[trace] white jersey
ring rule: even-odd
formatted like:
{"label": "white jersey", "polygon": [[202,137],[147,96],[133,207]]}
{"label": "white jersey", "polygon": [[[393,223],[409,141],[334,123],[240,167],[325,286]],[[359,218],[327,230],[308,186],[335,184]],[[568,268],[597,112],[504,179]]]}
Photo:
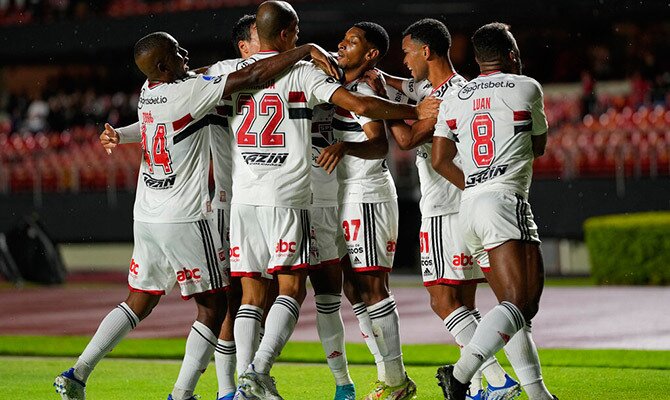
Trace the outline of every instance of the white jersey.
{"label": "white jersey", "polygon": [[312,159],[311,178],[312,202],[312,207],[332,207],[338,205],[338,192],[337,167],[330,175],[315,161],[325,148],[334,143],[334,135],[332,125],[332,121],[335,110],[335,106],[327,103],[316,106],[313,110],[311,126]]}
{"label": "white jersey", "polygon": [[[241,204],[277,207],[308,208],[310,204],[311,119],[313,106],[329,101],[333,93],[343,86],[310,63],[301,61],[283,74],[257,87],[235,93],[232,97],[233,112],[229,122],[235,137],[233,145],[233,204]],[[239,60],[238,69],[258,60],[273,56],[278,52],[260,52],[246,60]]]}
{"label": "white jersey", "polygon": [[526,76],[497,72],[479,76],[460,89],[450,92],[448,99],[441,104],[435,134],[455,141],[462,160],[462,167],[465,177],[465,186],[464,199],[482,190],[509,190],[527,198],[532,176],[532,165],[534,157],[532,148],[531,135],[540,135],[547,132],[547,123],[543,105],[543,92],[538,82]]}
{"label": "white jersey", "polygon": [[[341,203],[377,203],[390,201],[397,198],[395,185],[385,159],[378,159],[368,160],[349,155],[345,155],[340,162],[337,169],[337,174],[340,185],[339,198]],[[337,106],[332,122],[336,141],[361,142],[369,140],[362,127],[373,120],[363,116],[359,116]],[[374,91],[365,83],[357,80],[346,84],[347,90],[367,95],[374,96]]]}
{"label": "white jersey", "polygon": [[[432,166],[432,142],[428,142],[416,147],[416,164],[418,171],[421,191],[420,210],[423,218],[431,217],[453,213],[457,213],[459,209],[461,190],[437,173]],[[440,99],[444,99],[446,94],[454,88],[460,88],[468,82],[462,76],[454,73],[443,83],[434,89],[426,79],[416,84],[411,79],[403,81],[403,92],[410,98],[418,102],[429,96],[434,96]],[[456,164],[458,164],[460,158],[457,154]]]}
{"label": "white jersey", "polygon": [[[215,187],[215,191],[212,200],[212,207],[219,209],[230,207],[232,192],[232,163],[231,148],[233,140],[233,136],[230,131],[228,119],[232,112],[232,104],[229,97],[226,99],[222,99],[212,113],[219,117],[212,117],[213,122],[210,126],[210,132],[211,136],[210,143],[213,166],[213,171]],[[222,60],[210,66],[207,72],[210,75],[219,75],[228,74],[235,71],[239,60]]]}
{"label": "white jersey", "polygon": [[227,75],[217,76],[195,75],[170,83],[150,84],[147,80],[142,88],[138,103],[138,116],[140,124],[144,161],[140,167],[134,211],[135,221],[155,223],[176,223],[197,221],[203,218],[209,199],[208,182],[209,160],[209,119],[207,115],[222,97]]}

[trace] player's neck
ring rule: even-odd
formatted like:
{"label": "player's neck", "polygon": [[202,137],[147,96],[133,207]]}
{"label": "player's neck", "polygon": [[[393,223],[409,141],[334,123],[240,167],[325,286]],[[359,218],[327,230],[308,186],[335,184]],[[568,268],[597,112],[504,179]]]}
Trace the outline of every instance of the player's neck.
{"label": "player's neck", "polygon": [[365,64],[358,67],[344,70],[345,79],[345,83],[349,83],[363,77],[367,71],[374,68],[367,64]]}
{"label": "player's neck", "polygon": [[449,59],[437,58],[436,60],[430,61],[428,69],[428,76],[427,78],[431,84],[432,88],[437,88],[443,84],[455,74],[454,69]]}
{"label": "player's neck", "polygon": [[492,61],[490,62],[483,62],[479,63],[480,69],[480,75],[485,75],[490,74],[494,72],[505,72],[503,71],[504,67],[503,64],[497,61]]}
{"label": "player's neck", "polygon": [[260,40],[259,45],[259,53],[264,52],[282,52],[282,46],[277,43],[271,41],[267,42],[262,40]]}

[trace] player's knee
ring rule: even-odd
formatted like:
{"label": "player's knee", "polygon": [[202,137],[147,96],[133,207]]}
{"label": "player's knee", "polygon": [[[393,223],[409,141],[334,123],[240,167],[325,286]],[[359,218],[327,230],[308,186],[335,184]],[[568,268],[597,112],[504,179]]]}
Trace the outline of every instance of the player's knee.
{"label": "player's knee", "polygon": [[463,305],[461,301],[457,298],[453,296],[442,294],[430,293],[430,304],[433,311],[437,315],[442,319],[446,318],[450,314],[457,309]]}

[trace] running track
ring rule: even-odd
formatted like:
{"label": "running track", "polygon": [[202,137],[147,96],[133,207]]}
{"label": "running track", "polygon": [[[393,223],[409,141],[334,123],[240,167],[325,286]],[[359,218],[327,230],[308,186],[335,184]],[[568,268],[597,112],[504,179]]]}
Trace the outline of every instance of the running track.
{"label": "running track", "polygon": [[[539,313],[533,321],[533,335],[538,346],[557,348],[609,348],[670,350],[670,318],[665,317],[670,306],[670,288],[656,287],[548,287],[544,292]],[[127,291],[125,283],[120,282],[97,285],[75,284],[58,287],[40,287],[17,289],[1,286],[0,291],[0,335],[92,335],[100,321],[113,306],[125,298]],[[427,292],[417,283],[415,287],[398,287],[393,290],[398,306],[401,324],[402,343],[453,343],[440,320],[430,311]],[[186,337],[195,314],[195,303],[183,301],[174,290],[135,331],[131,333],[131,337]],[[318,341],[315,324],[315,309],[311,290],[301,310],[300,320],[292,339],[298,341]],[[347,334],[347,341],[362,342],[357,322],[348,303],[344,299],[342,308]],[[482,286],[479,291],[477,301],[482,314],[496,304],[490,288]]]}

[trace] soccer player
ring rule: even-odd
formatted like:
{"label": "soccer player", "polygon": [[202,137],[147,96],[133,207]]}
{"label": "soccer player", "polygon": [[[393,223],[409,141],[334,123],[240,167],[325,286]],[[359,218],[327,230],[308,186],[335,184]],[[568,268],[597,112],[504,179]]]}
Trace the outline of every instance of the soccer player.
{"label": "soccer player", "polygon": [[[279,284],[279,295],[268,312],[264,336],[246,372],[239,377],[237,398],[257,397],[271,399],[281,399],[269,372],[276,358],[293,332],[306,291],[305,284],[309,262],[309,229],[311,136],[310,131],[312,108],[317,104],[329,102],[365,116],[398,118],[416,117],[416,110],[410,106],[389,102],[380,98],[354,95],[310,63],[299,63],[280,77],[248,90],[232,95],[233,116],[230,120],[235,137],[233,148],[233,197],[231,209],[231,248],[237,251],[231,258],[231,274],[242,277],[243,297],[241,311],[245,307],[260,316],[269,279],[275,276]],[[298,17],[290,4],[282,1],[268,1],[261,4],[255,15],[261,50],[245,62],[250,64],[295,47],[298,33]],[[258,335],[260,320],[249,318],[241,320],[238,313],[235,330],[235,338],[239,359],[242,347],[251,348]]]}
{"label": "soccer player", "polygon": [[[147,317],[163,295],[177,282],[183,298],[195,298],[198,314],[187,340],[184,360],[173,390],[168,398],[176,400],[194,399],[193,391],[202,372],[209,363],[225,312],[228,278],[223,269],[225,255],[206,215],[206,209],[209,198],[206,173],[209,163],[209,138],[207,114],[222,97],[248,86],[257,85],[270,79],[311,53],[325,65],[330,63],[330,56],[314,45],[307,45],[226,76],[193,76],[188,74],[187,53],[169,33],[157,32],[140,39],[134,49],[135,62],[147,79],[142,88],[138,105],[144,161],[140,169],[134,212],[134,248],[128,276],[129,296],[105,317],[90,342],[73,367],[55,378],[54,386],[63,399],[76,400],[85,399],[85,386],[89,376],[99,361],[142,320]],[[120,142],[118,133],[108,125],[101,135],[101,142],[109,151]]]}
{"label": "soccer player", "polygon": [[[215,194],[212,200],[212,207],[217,218],[217,227],[226,254],[230,254],[230,203],[232,195],[232,162],[231,149],[233,138],[229,128],[227,119],[232,111],[232,104],[224,99],[216,108],[214,114],[221,117],[214,117],[220,124],[210,124],[211,136],[211,148],[215,188]],[[228,310],[223,324],[214,355],[218,386],[217,400],[232,400],[236,387],[234,376],[236,368],[236,350],[234,338],[234,322],[240,305],[242,294],[240,279],[233,277],[229,280],[231,289],[228,293]],[[259,44],[255,21],[255,15],[245,15],[237,21],[232,30],[232,43],[239,57],[246,59],[259,51]],[[216,75],[227,74],[235,71],[238,60],[224,60],[214,64],[207,69],[207,75]],[[237,365],[238,374],[243,373],[249,362]],[[247,355],[241,360],[250,359]],[[240,317],[247,316],[243,312]]]}
{"label": "soccer player", "polygon": [[[392,268],[398,231],[398,212],[395,185],[384,158],[389,150],[384,121],[354,114],[345,109],[337,107],[332,124],[337,142],[323,150],[316,161],[330,174],[337,165],[337,176],[340,183],[339,199],[340,205],[339,216],[348,250],[351,267],[355,273],[355,279],[373,326],[374,337],[382,357],[384,373],[382,378],[365,399],[385,399],[392,400],[409,399],[415,396],[416,386],[406,373],[402,358],[399,330],[399,318],[394,299],[387,286],[388,274]],[[375,94],[363,80],[366,71],[371,70],[387,52],[389,45],[388,35],[382,26],[369,22],[359,22],[347,31],[338,48],[338,64],[344,71],[347,89],[353,92],[370,95]]]}
{"label": "soccer player", "polygon": [[[430,304],[436,315],[441,319],[460,347],[467,345],[476,329],[478,312],[475,307],[475,294],[477,282],[485,282],[481,270],[465,246],[458,224],[458,211],[460,203],[461,190],[436,172],[431,165],[432,139],[436,117],[416,122],[411,128],[403,121],[386,121],[400,148],[406,150],[416,148],[416,162],[422,196],[420,202],[422,221],[420,232],[421,269],[424,283],[430,295]],[[447,27],[440,21],[433,19],[422,19],[409,26],[403,33],[402,47],[405,55],[404,62],[411,73],[413,79],[401,79],[385,75],[387,82],[413,100],[419,102],[430,95],[443,100],[448,92],[466,85],[466,80],[455,72],[449,56],[451,37]],[[519,384],[507,375],[495,358],[491,357],[482,366],[481,370],[486,377],[488,386],[484,393],[479,370],[473,378],[468,399],[481,400],[486,392],[486,398],[511,398],[520,392]],[[385,90],[381,79],[373,79],[380,74],[377,70],[367,73],[377,92]]]}
{"label": "soccer player", "polygon": [[[484,272],[489,283],[500,303],[484,316],[470,341],[461,351],[461,356],[456,364],[440,367],[437,376],[446,400],[464,400],[470,380],[481,365],[505,345],[523,387],[530,399],[552,399],[542,380],[536,348],[530,336],[530,322],[537,312],[544,281],[544,271],[536,225],[527,199],[531,180],[533,159],[543,154],[546,145],[547,123],[543,107],[543,95],[541,87],[534,79],[521,75],[521,64],[519,48],[507,24],[491,23],[478,29],[472,37],[476,59],[482,74],[463,87],[450,93],[441,106],[432,149],[432,163],[436,171],[463,190],[460,208],[460,224],[467,247]],[[461,167],[454,162],[457,152],[461,159]]]}

